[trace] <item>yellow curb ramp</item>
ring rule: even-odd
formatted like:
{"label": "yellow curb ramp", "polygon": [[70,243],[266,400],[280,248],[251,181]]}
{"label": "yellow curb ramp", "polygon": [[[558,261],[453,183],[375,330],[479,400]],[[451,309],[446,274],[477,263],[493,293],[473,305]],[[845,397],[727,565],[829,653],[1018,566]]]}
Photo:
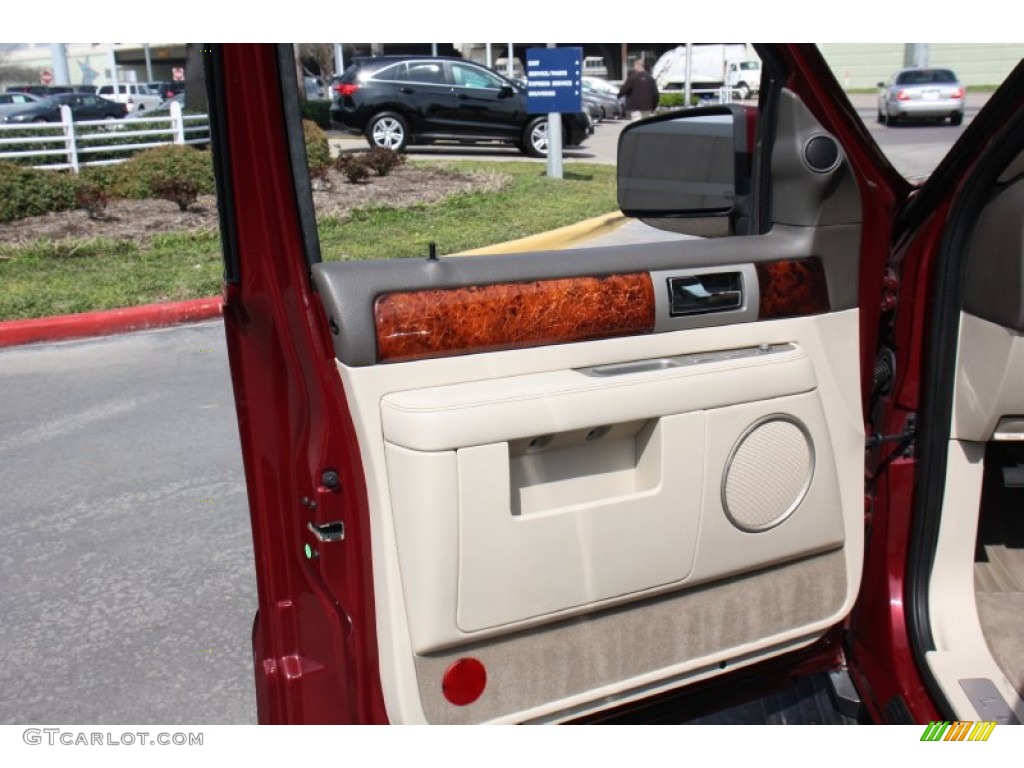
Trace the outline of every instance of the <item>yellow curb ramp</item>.
{"label": "yellow curb ramp", "polygon": [[621,212],[614,212],[553,230],[506,242],[466,251],[452,255],[458,256],[477,255],[488,255],[563,249],[596,237],[610,233],[627,221]]}

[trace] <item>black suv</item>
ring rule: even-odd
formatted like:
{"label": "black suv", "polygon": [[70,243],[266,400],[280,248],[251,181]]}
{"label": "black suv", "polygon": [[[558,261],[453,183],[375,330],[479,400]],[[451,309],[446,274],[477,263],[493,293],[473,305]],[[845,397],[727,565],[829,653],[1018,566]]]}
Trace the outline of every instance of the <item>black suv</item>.
{"label": "black suv", "polygon": [[[425,144],[437,141],[479,142],[501,141],[513,144],[528,155],[539,157],[547,155],[547,115],[528,113],[526,90],[485,67],[463,59],[438,57],[383,56],[355,59],[342,75],[332,79],[331,121],[334,126],[366,137],[371,146],[401,150],[411,144]],[[563,114],[563,145],[578,145],[593,131],[592,122],[586,113]]]}

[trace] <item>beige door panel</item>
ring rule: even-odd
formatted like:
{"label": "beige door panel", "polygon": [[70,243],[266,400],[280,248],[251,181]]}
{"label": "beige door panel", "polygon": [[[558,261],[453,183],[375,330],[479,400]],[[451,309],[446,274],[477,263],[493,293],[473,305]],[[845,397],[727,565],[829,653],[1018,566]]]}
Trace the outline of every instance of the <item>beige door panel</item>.
{"label": "beige door panel", "polygon": [[[857,380],[857,311],[827,315],[363,368],[338,366],[353,412],[368,481],[382,678],[390,716],[397,722],[471,722],[561,717],[712,674],[707,665],[752,663],[808,642],[847,613],[856,595],[863,549],[860,464],[863,447]],[[451,662],[468,654],[485,662],[491,681],[479,702],[454,708],[440,696],[440,676]],[[558,669],[556,649],[575,649],[572,664]],[[663,361],[698,356],[675,365]]]}

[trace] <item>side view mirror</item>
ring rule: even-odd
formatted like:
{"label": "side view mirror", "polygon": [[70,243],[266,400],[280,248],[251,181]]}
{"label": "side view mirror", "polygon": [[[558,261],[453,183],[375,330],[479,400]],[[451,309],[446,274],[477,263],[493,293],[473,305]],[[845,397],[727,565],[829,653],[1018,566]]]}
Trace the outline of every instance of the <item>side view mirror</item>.
{"label": "side view mirror", "polygon": [[513,96],[516,92],[514,87],[510,85],[503,85],[499,90],[498,94],[498,98],[508,98]]}
{"label": "side view mirror", "polygon": [[750,215],[751,167],[756,110],[736,105],[723,105],[668,113],[633,123],[621,132],[618,149],[618,205],[625,215],[641,219],[653,226],[678,232],[710,236],[746,233]]}
{"label": "side view mirror", "polygon": [[885,82],[878,81],[880,82],[877,83],[877,87],[881,88],[885,88],[887,87]]}

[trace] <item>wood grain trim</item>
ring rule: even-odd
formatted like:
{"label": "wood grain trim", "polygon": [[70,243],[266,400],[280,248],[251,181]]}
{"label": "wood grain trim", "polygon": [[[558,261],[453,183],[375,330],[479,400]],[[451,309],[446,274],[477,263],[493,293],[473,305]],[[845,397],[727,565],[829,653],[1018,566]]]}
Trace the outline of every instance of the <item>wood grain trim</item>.
{"label": "wood grain trim", "polygon": [[816,258],[805,259],[756,264],[760,293],[759,320],[792,317],[825,313],[831,310],[825,273],[820,260]]}
{"label": "wood grain trim", "polygon": [[377,298],[374,309],[379,363],[573,342],[652,332],[655,325],[655,301],[651,279],[647,272],[599,277],[581,277],[385,294]]}

